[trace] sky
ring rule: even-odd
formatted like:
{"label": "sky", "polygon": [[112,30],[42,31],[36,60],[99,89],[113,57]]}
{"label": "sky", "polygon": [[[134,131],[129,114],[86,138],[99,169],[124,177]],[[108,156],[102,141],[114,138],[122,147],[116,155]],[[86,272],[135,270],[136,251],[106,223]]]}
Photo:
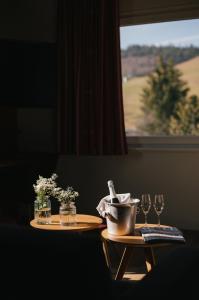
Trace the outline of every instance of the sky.
{"label": "sky", "polygon": [[162,46],[166,45],[183,46],[187,46],[194,45],[199,47],[199,19],[193,19],[195,20],[190,20],[176,21],[160,23],[141,25],[129,26],[121,27],[120,32],[121,48],[125,49],[129,46],[134,44],[143,45],[151,45]]}

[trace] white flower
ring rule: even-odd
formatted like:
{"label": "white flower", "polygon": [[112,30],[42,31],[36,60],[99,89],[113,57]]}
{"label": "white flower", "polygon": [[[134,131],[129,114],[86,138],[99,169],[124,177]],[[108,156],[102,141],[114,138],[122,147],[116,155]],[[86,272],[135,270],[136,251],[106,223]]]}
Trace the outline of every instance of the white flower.
{"label": "white flower", "polygon": [[79,193],[75,191],[74,191],[73,187],[67,187],[65,190],[61,188],[55,188],[53,192],[53,196],[60,202],[68,203],[76,201],[75,200],[75,198],[79,196]]}
{"label": "white flower", "polygon": [[37,195],[38,200],[42,201],[42,199],[44,196],[48,196],[52,195],[54,190],[57,186],[57,183],[55,181],[58,176],[57,176],[54,172],[50,178],[45,178],[39,175],[39,179],[36,182],[36,184],[33,184],[33,186],[34,190]]}
{"label": "white flower", "polygon": [[74,191],[73,187],[68,187],[65,189],[58,187],[57,186],[56,180],[58,176],[57,174],[53,173],[50,178],[46,178],[44,177],[39,175],[39,178],[36,182],[36,184],[33,184],[34,190],[37,195],[37,200],[41,202],[44,202],[45,196],[52,196],[56,198],[60,202],[67,203],[74,202],[75,198],[79,196],[79,192]]}

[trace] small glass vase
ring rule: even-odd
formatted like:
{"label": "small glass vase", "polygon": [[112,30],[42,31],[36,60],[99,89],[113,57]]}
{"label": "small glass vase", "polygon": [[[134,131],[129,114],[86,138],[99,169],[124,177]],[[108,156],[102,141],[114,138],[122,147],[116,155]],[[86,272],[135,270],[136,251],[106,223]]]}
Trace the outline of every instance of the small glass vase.
{"label": "small glass vase", "polygon": [[39,224],[50,224],[51,222],[51,202],[48,196],[44,196],[41,198],[37,198],[34,202],[34,217],[38,225]]}
{"label": "small glass vase", "polygon": [[76,225],[76,207],[74,202],[67,202],[69,203],[62,202],[59,209],[60,220],[60,224],[64,226],[72,226]]}

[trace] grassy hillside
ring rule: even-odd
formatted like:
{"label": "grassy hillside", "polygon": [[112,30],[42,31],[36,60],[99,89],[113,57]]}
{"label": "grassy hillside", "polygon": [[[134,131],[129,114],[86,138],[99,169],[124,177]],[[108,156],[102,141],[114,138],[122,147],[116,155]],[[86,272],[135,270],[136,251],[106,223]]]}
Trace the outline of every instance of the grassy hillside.
{"label": "grassy hillside", "polygon": [[[142,77],[135,77],[127,82],[123,83],[123,95],[124,101],[125,121],[126,131],[131,130],[136,131],[137,124],[141,121],[143,117],[141,107],[140,95],[141,95],[143,87],[146,86],[147,80],[147,75]],[[182,79],[185,80],[190,88],[190,95],[195,94],[199,96],[199,56],[196,57],[185,62],[181,63],[175,66],[183,73]]]}
{"label": "grassy hillside", "polygon": [[176,67],[180,68],[179,69],[183,74],[182,79],[183,77],[183,80],[187,81],[188,85],[190,88],[190,93],[188,94],[195,94],[199,96],[199,56],[187,61],[182,63],[176,66]]}

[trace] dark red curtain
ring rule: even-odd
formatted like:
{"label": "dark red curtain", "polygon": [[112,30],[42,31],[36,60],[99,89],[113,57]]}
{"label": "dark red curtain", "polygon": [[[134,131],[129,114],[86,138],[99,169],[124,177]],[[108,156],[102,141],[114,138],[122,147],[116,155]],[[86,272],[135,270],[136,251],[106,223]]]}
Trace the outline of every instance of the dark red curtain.
{"label": "dark red curtain", "polygon": [[58,0],[58,15],[57,38],[58,60],[58,138],[59,152],[63,154],[79,154],[93,155],[116,154],[125,154],[127,151],[124,124],[124,118],[122,92],[119,29],[119,13],[117,0]]}

